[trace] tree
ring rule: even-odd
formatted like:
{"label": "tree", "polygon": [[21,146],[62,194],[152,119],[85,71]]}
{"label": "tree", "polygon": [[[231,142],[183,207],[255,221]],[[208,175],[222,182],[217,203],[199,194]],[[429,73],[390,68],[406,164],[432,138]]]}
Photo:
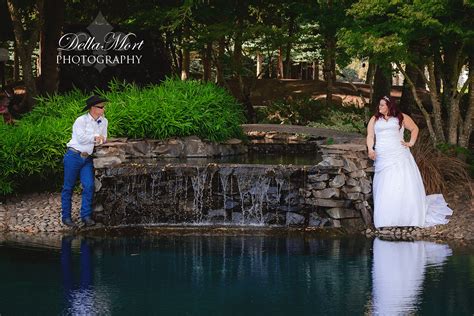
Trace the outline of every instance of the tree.
{"label": "tree", "polygon": [[376,67],[374,77],[373,88],[373,92],[371,100],[371,112],[374,113],[378,107],[380,99],[386,96],[390,97],[392,85],[392,71],[390,62],[385,64],[379,63]]}
{"label": "tree", "polygon": [[[342,35],[347,46],[365,54],[396,64],[399,71],[403,73],[412,91],[417,107],[423,115],[432,140],[436,143],[447,141],[451,145],[467,146],[471,132],[472,111],[470,107],[463,115],[460,110],[460,100],[474,78],[471,71],[467,81],[459,88],[458,84],[463,68],[469,65],[468,52],[472,51],[474,39],[474,4],[460,0],[439,1],[435,0],[417,1],[405,1],[359,0],[348,12],[356,19],[356,26],[351,30],[345,29]],[[429,89],[432,110],[425,108],[416,92],[417,79],[407,71],[407,65],[417,70],[417,76],[421,76]]]}
{"label": "tree", "polygon": [[308,21],[318,25],[318,31],[320,35],[323,58],[323,73],[326,84],[326,102],[332,102],[332,95],[334,88],[334,83],[336,80],[336,64],[340,64],[344,67],[348,62],[346,51],[339,47],[339,40],[337,36],[338,32],[351,24],[351,19],[347,18],[346,11],[354,1],[348,0],[319,0],[314,3],[310,3],[307,8],[305,15]]}
{"label": "tree", "polygon": [[41,64],[40,87],[41,92],[50,94],[57,92],[59,80],[59,71],[56,59],[57,49],[57,45],[60,37],[64,19],[65,5],[64,0],[49,0],[44,3],[44,23],[40,35],[40,60]]}
{"label": "tree", "polygon": [[22,7],[18,1],[11,0],[7,0],[8,7],[11,17],[14,31],[16,47],[20,60],[23,73],[23,81],[24,79],[26,93],[22,105],[23,108],[31,108],[34,104],[34,99],[37,95],[37,89],[32,67],[32,57],[33,51],[37,45],[39,36],[39,31],[42,27],[43,21],[43,14],[44,0],[37,0],[33,3],[26,1]]}

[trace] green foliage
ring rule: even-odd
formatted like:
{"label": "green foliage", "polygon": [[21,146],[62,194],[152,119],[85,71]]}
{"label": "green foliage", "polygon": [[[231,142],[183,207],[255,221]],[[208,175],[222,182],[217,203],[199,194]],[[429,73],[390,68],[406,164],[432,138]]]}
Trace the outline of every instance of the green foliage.
{"label": "green foliage", "polygon": [[170,79],[158,86],[149,86],[145,90],[129,84],[125,85],[116,83],[112,85],[112,91],[105,96],[111,101],[107,109],[107,117],[109,121],[109,131],[112,136],[127,136],[133,138],[146,138],[163,139],[174,136],[183,136],[196,135],[204,139],[208,139],[212,141],[220,141],[234,137],[241,137],[242,133],[240,127],[244,120],[240,105],[224,90],[211,83],[204,84],[193,80],[184,81]]}
{"label": "green foliage", "polygon": [[261,121],[264,123],[289,124],[294,125],[307,125],[313,127],[335,129],[340,131],[351,132],[365,133],[364,110],[349,104],[340,105],[334,104],[326,105],[325,100],[316,100],[305,98],[299,99],[289,99],[276,102],[261,111],[265,114],[265,118]]}
{"label": "green foliage", "polygon": [[432,58],[433,54],[443,54],[443,50],[455,47],[460,50],[472,48],[474,32],[473,27],[473,11],[466,1],[441,1],[437,0],[413,1],[358,0],[346,13],[353,18],[355,23],[349,28],[343,28],[338,32],[339,43],[344,46],[349,54],[364,56],[370,56],[374,61],[412,63],[426,63],[426,59]]}
{"label": "green foliage", "polygon": [[298,99],[288,98],[289,99],[276,101],[263,110],[265,114],[265,118],[262,122],[267,123],[286,124],[295,125],[306,125],[310,122],[320,119],[322,115],[323,106],[322,102],[317,101],[305,98],[296,98]]}
{"label": "green foliage", "polygon": [[[202,84],[196,81],[184,81],[169,79],[159,86],[150,86],[142,89],[130,84],[111,83],[111,92],[101,93],[110,101],[107,106],[106,116],[109,121],[109,137],[151,138],[160,139],[176,136],[187,136],[194,135],[213,141],[220,141],[230,138],[243,136],[240,126],[244,121],[241,106],[223,89],[213,84]],[[70,139],[74,121],[80,115],[87,95],[76,90],[63,95],[56,95],[46,98],[38,98],[37,106],[13,127],[0,122],[0,168],[2,172],[0,176],[0,194],[10,193],[20,184],[20,180],[30,177],[52,176],[61,178],[62,158],[67,143]]]}
{"label": "green foliage", "polygon": [[352,68],[347,67],[342,70],[342,76],[345,81],[353,82],[357,82],[361,81],[356,70]]}

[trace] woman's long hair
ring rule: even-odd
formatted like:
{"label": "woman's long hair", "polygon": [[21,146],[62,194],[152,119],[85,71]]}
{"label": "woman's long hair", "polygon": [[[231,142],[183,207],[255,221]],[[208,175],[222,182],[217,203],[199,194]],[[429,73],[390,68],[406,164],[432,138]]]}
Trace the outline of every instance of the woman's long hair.
{"label": "woman's long hair", "polygon": [[[384,96],[378,101],[384,100],[386,103],[388,107],[388,114],[389,116],[398,118],[399,122],[399,127],[401,128],[402,127],[403,119],[403,115],[401,111],[397,108],[396,103],[386,96]],[[377,105],[377,109],[375,115],[376,120],[384,116],[379,111],[379,105]]]}

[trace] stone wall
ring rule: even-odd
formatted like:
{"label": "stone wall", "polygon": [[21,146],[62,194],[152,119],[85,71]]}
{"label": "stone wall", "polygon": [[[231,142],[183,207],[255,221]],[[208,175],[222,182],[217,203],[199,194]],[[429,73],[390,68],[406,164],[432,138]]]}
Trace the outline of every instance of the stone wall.
{"label": "stone wall", "polygon": [[308,182],[303,191],[305,196],[305,203],[315,206],[319,212],[324,212],[331,220],[334,227],[349,227],[372,226],[372,210],[370,204],[372,197],[372,183],[371,176],[373,173],[373,168],[366,157],[366,149],[364,145],[346,144],[339,144],[337,145],[320,145],[323,161],[317,165],[317,173],[308,175]]}
{"label": "stone wall", "polygon": [[6,219],[7,211],[6,207],[0,201],[0,232],[1,232],[7,229]]}

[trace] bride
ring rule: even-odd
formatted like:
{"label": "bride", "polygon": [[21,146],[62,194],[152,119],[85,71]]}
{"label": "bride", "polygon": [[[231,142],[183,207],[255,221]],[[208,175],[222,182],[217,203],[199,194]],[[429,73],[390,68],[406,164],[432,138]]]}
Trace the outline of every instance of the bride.
{"label": "bride", "polygon": [[[370,120],[368,125],[367,138],[368,155],[370,159],[374,160],[375,172],[373,183],[374,215],[374,227],[414,226],[423,227],[447,223],[446,215],[452,215],[452,210],[448,207],[442,195],[438,194],[426,196],[422,179],[418,168],[409,148],[415,144],[419,130],[412,118],[398,110],[394,102],[385,96],[379,102],[378,111]],[[403,136],[405,128],[410,131],[410,142],[405,142]]]}

